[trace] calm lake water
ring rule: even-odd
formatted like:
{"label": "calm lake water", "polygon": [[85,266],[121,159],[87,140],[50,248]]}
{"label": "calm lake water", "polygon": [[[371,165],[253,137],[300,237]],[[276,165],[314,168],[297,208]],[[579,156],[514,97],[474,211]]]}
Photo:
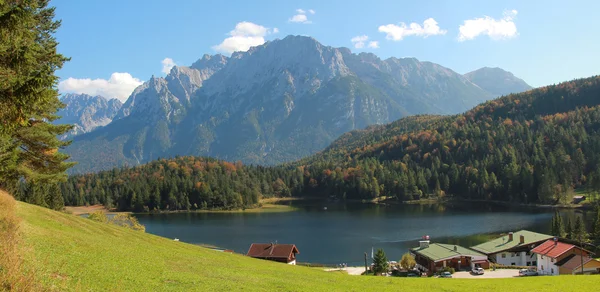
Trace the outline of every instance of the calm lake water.
{"label": "calm lake water", "polygon": [[[526,209],[484,204],[438,205],[409,205],[389,206],[362,204],[322,203],[301,204],[298,211],[281,213],[188,213],[166,214],[139,214],[135,216],[145,225],[147,232],[169,238],[178,238],[184,242],[198,244],[208,244],[232,250],[238,253],[246,253],[252,242],[264,242],[295,243],[300,251],[297,259],[301,262],[332,264],[346,263],[350,265],[362,265],[365,251],[371,254],[371,249],[384,248],[389,260],[398,260],[409,248],[418,246],[418,240],[424,235],[430,235],[432,242],[460,244],[467,247],[486,241],[491,235],[524,229],[548,234],[553,210],[547,209]],[[562,213],[573,218],[576,214],[583,214],[579,211],[567,210]],[[583,213],[585,219],[591,220],[592,215]]]}

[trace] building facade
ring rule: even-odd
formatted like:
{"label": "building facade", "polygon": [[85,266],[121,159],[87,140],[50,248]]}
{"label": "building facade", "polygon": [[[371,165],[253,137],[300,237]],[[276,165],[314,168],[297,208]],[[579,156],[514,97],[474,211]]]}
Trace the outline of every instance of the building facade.
{"label": "building facade", "polygon": [[531,250],[551,238],[553,236],[524,230],[514,232],[510,232],[505,235],[472,247],[470,248],[486,255],[489,260],[498,264],[508,266],[529,266],[533,267],[537,266],[537,258]]}
{"label": "building facade", "polygon": [[600,263],[590,257],[590,252],[575,245],[563,242],[556,238],[543,243],[531,251],[536,254],[537,261],[537,268],[538,274],[543,275],[578,274],[576,273],[581,273],[581,266],[584,265],[584,273],[595,273],[600,271]]}

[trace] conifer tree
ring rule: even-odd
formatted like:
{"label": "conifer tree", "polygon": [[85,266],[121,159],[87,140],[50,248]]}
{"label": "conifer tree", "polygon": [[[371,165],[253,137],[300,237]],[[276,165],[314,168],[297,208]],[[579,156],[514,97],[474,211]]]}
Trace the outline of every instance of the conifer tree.
{"label": "conifer tree", "polygon": [[577,216],[577,218],[574,225],[572,239],[575,240],[583,242],[588,242],[588,234],[584,223],[580,216]]}
{"label": "conifer tree", "polygon": [[571,221],[569,217],[567,217],[567,219],[565,227],[565,237],[568,239],[574,239],[573,235],[574,235],[573,231],[574,233],[573,227]]}
{"label": "conifer tree", "polygon": [[[68,145],[68,142],[61,141],[56,137],[70,130],[70,125],[54,125],[50,123],[58,118],[55,114],[63,105],[58,98],[58,93],[55,87],[59,78],[54,74],[68,59],[57,52],[57,42],[54,35],[61,22],[54,20],[54,8],[47,8],[49,0],[28,0],[24,1],[6,0],[0,2],[0,34],[2,38],[0,47],[0,187],[15,190],[18,180],[30,184],[53,184],[66,179],[65,171],[74,164],[66,162],[68,156],[58,150]],[[60,192],[53,192],[40,198],[33,198],[31,202],[43,200],[43,205],[54,206],[61,203]]]}
{"label": "conifer tree", "polygon": [[380,274],[388,272],[389,266],[387,258],[383,249],[378,249],[374,256],[373,261],[373,265],[374,263],[373,269],[374,275],[380,275]]}

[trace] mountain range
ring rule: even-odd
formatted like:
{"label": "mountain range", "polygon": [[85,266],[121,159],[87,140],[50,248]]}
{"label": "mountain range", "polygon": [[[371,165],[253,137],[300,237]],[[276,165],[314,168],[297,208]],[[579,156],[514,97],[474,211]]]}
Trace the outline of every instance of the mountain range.
{"label": "mountain range", "polygon": [[210,156],[226,160],[255,164],[274,164],[298,159],[322,150],[343,133],[368,126],[387,123],[409,115],[424,114],[457,114],[498,95],[530,89],[527,84],[506,71],[486,68],[462,75],[440,65],[411,58],[390,58],[383,60],[371,53],[353,54],[349,49],[324,46],[313,38],[300,36],[289,36],[250,49],[246,52],[235,52],[229,57],[221,55],[205,55],[190,66],[175,66],[165,78],[153,77],[135,90],[106,126],[76,137],[66,151],[78,165],[73,168],[72,172],[88,172],[126,165],[135,165],[159,158],[180,155]]}
{"label": "mountain range", "polygon": [[57,115],[62,117],[54,122],[58,124],[69,124],[73,125],[73,129],[59,138],[63,139],[69,139],[75,136],[90,132],[100,127],[108,125],[113,119],[121,108],[122,104],[118,99],[109,99],[99,96],[92,96],[85,94],[65,94],[61,100],[66,107],[58,111]]}

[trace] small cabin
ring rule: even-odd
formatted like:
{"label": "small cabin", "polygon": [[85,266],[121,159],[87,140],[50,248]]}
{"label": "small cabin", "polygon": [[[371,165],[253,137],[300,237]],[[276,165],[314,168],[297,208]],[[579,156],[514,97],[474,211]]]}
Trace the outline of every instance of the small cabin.
{"label": "small cabin", "polygon": [[250,247],[248,251],[247,256],[260,259],[268,260],[285,263],[293,265],[297,264],[296,263],[296,254],[300,254],[297,248],[294,244],[287,244],[265,243],[253,243]]}

